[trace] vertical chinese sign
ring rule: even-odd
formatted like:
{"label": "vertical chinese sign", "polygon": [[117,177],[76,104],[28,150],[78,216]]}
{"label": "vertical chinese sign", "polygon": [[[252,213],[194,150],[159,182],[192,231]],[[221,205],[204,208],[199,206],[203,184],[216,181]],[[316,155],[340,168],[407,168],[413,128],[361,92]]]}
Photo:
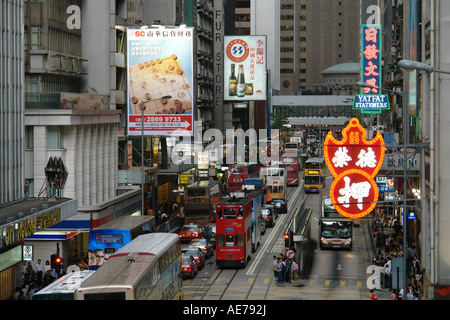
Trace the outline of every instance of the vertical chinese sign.
{"label": "vertical chinese sign", "polygon": [[361,94],[355,95],[354,100],[353,109],[359,109],[363,113],[380,113],[384,109],[389,109],[389,103],[387,95],[381,93],[380,89],[382,82],[382,70],[381,35],[381,25],[361,25],[361,80],[362,82],[374,87],[375,88],[363,87]]}
{"label": "vertical chinese sign", "polygon": [[[267,67],[266,62],[266,36],[253,36],[224,36],[224,43],[225,60],[224,67],[224,100],[240,101],[255,100],[266,100],[267,96],[266,71]],[[236,85],[236,91],[234,88]]]}
{"label": "vertical chinese sign", "polygon": [[333,182],[330,189],[330,196],[332,203],[337,211],[342,215],[349,218],[360,218],[368,214],[375,208],[379,193],[375,178],[383,162],[385,151],[385,145],[382,135],[378,131],[375,138],[370,141],[366,140],[366,131],[360,124],[357,118],[352,118],[342,133],[343,140],[339,141],[334,138],[330,130],[324,142],[324,155],[326,163],[334,178]]}
{"label": "vertical chinese sign", "polygon": [[[192,87],[193,83],[193,28],[174,28],[128,29],[127,35],[128,41],[128,135],[141,135],[143,126],[145,135],[180,135],[193,134],[193,108],[194,104]],[[144,109],[144,117],[141,116]]]}

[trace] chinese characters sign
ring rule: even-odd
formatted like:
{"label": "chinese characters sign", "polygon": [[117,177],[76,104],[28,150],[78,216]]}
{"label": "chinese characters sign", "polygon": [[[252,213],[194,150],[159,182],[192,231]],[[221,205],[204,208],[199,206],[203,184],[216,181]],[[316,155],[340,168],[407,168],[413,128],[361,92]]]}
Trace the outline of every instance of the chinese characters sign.
{"label": "chinese characters sign", "polygon": [[128,29],[128,135],[141,135],[143,130],[145,135],[166,135],[177,134],[181,135],[192,134],[193,130],[193,92],[192,88],[193,82],[193,28],[152,28],[148,29]]}
{"label": "chinese characters sign", "polygon": [[385,149],[384,141],[382,136],[379,131],[374,139],[370,141],[366,140],[366,131],[359,123],[358,119],[352,118],[347,126],[342,133],[343,138],[340,142],[334,138],[331,131],[327,135],[324,145],[324,156],[328,167],[334,178],[333,182],[330,189],[330,196],[332,203],[337,211],[342,215],[349,218],[360,218],[366,215],[372,211],[376,205],[379,193],[377,185],[374,179],[380,168],[383,162]]}
{"label": "chinese characters sign", "polygon": [[265,100],[267,95],[266,82],[266,36],[224,36],[224,51],[225,55],[224,64],[224,100],[244,101],[251,100]]}
{"label": "chinese characters sign", "polygon": [[381,48],[381,25],[361,25],[361,81],[376,88],[363,87],[361,94],[355,95],[353,107],[355,109],[360,109],[362,113],[381,113],[381,109],[389,109],[389,103],[387,95],[381,94],[380,89],[382,82],[381,61],[382,63]]}

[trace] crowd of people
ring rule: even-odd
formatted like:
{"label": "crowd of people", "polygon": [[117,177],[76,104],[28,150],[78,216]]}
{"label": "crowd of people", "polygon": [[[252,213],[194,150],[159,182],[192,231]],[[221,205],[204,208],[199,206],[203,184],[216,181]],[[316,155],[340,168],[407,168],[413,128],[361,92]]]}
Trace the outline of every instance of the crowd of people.
{"label": "crowd of people", "polygon": [[277,284],[281,284],[285,282],[296,282],[295,276],[298,271],[298,266],[294,259],[287,258],[282,254],[280,254],[279,257],[273,256],[273,268],[274,276],[277,280]]}
{"label": "crowd of people", "polygon": [[[377,255],[373,259],[373,264],[382,267],[384,272],[384,288],[390,289],[391,293],[390,300],[423,300],[423,268],[417,256],[414,242],[410,245],[405,253],[403,249],[404,238],[403,237],[403,228],[399,221],[394,217],[392,217],[380,210],[372,226],[373,233],[377,251]],[[408,282],[408,287],[405,294],[402,289],[391,289],[398,286],[392,284],[392,276],[394,271],[392,265],[392,258],[403,258],[406,253],[408,272],[407,276]],[[371,293],[371,299],[375,300],[376,295]]]}

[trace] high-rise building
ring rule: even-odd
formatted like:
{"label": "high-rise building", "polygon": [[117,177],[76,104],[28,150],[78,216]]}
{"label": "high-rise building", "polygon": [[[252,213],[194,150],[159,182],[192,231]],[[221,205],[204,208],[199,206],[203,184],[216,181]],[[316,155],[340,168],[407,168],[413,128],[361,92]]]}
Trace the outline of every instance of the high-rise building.
{"label": "high-rise building", "polygon": [[21,0],[2,0],[0,3],[0,32],[2,35],[2,42],[0,48],[0,68],[1,72],[0,83],[0,196],[0,207],[24,198],[24,167],[23,163],[24,159],[23,147],[24,139],[24,130],[23,123],[24,119],[23,82],[23,66],[24,62],[23,41],[23,4]]}

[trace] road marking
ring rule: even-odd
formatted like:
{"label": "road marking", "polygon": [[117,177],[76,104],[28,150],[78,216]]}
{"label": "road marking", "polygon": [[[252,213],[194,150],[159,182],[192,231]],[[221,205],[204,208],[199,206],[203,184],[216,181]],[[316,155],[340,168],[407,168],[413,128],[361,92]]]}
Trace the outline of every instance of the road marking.
{"label": "road marking", "polygon": [[[269,237],[265,242],[262,248],[261,248],[253,262],[251,264],[247,272],[246,271],[246,275],[254,275],[254,272],[262,257],[266,252],[267,249],[275,234],[278,234],[278,229],[279,229],[285,224],[281,223],[281,219],[283,220],[283,223],[287,218],[288,214],[284,214],[282,218],[281,218],[280,219],[273,229]],[[298,186],[296,190],[292,199],[293,200],[289,199],[288,206],[288,213],[290,208],[289,204],[290,205],[295,202],[295,200],[298,196],[299,193],[302,189]]]}

